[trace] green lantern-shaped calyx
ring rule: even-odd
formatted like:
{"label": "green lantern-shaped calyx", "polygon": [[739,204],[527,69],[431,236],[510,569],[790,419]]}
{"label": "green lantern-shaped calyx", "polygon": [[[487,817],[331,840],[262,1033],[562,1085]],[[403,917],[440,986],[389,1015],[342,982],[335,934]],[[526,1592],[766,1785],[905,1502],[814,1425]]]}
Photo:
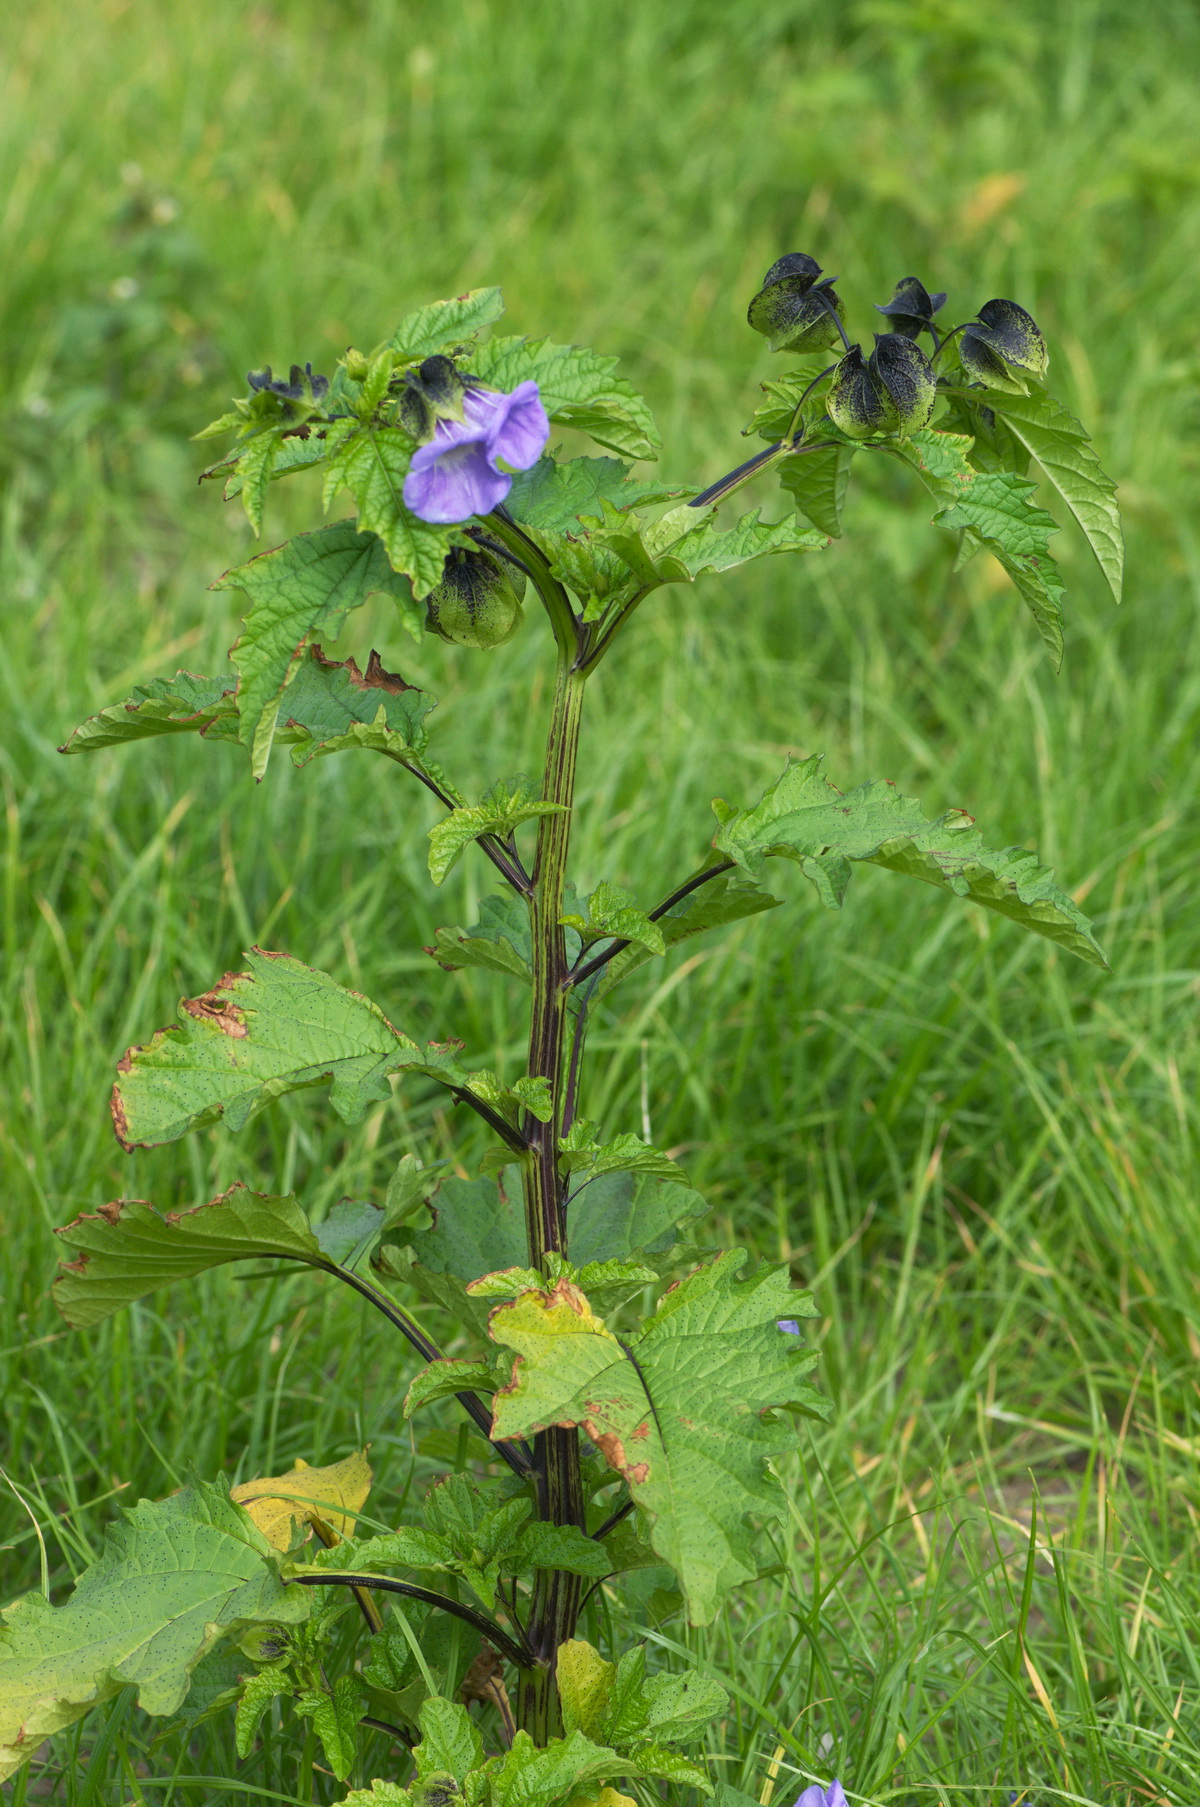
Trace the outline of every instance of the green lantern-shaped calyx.
{"label": "green lantern-shaped calyx", "polygon": [[416,440],[425,441],[431,437],[438,419],[463,419],[463,395],[466,384],[449,357],[437,355],[425,359],[417,368],[407,371],[398,409],[401,424]]}
{"label": "green lantern-shaped calyx", "polygon": [[932,331],[932,317],[943,305],[947,296],[943,291],[931,295],[917,277],[907,276],[898,281],[888,304],[875,304],[877,310],[888,319],[889,331],[915,340],[922,331]]}
{"label": "green lantern-shaped calyx", "polygon": [[771,350],[803,353],[829,348],[840,337],[837,321],[844,318],[844,306],[833,290],[834,277],[821,280],[821,265],[805,253],[789,253],[778,259],[767,272],[762,288],[749,305],[748,320],[752,328],[767,338]]}
{"label": "green lantern-shaped calyx", "polygon": [[827,412],[837,427],[852,438],[864,438],[878,433],[897,432],[904,434],[923,428],[931,418],[936,398],[936,378],[929,362],[914,340],[898,332],[875,336],[875,348],[866,360],[858,346],[852,347],[836,368],[827,402]]}
{"label": "green lantern-shaped calyx", "polygon": [[978,318],[963,334],[959,349],[960,362],[968,377],[989,387],[1010,393],[1024,394],[1029,391],[1021,373],[1026,372],[1040,380],[1049,365],[1047,348],[1040,330],[1028,312],[1010,300],[996,298],[980,307]]}
{"label": "green lantern-shaped calyx", "polygon": [[505,644],[515,635],[523,622],[524,577],[482,550],[455,548],[446,560],[440,585],[425,598],[427,630],[454,644],[485,650]]}

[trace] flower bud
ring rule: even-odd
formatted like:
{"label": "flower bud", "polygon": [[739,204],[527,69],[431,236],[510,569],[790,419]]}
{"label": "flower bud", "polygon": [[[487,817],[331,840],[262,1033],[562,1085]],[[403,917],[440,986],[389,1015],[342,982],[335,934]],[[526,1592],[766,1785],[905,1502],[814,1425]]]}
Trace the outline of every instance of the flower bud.
{"label": "flower bud", "polygon": [[450,358],[436,355],[426,359],[417,367],[406,372],[404,389],[399,402],[399,419],[406,431],[420,442],[430,438],[439,419],[463,420],[463,396],[466,385]]}
{"label": "flower bud", "polygon": [[839,336],[834,314],[844,320],[844,306],[833,290],[833,277],[817,282],[822,267],[806,253],[790,253],[778,259],[767,272],[763,287],[750,304],[747,318],[752,328],[766,337],[772,350],[801,353],[821,350],[835,343]]}
{"label": "flower bud", "polygon": [[977,322],[971,324],[960,340],[959,355],[964,372],[971,378],[988,386],[1009,393],[1024,394],[1029,391],[1019,372],[1028,372],[1040,380],[1048,366],[1048,353],[1044,338],[1032,317],[1015,302],[997,298],[989,301],[980,308]]}
{"label": "flower bud", "polygon": [[876,310],[887,317],[890,331],[915,340],[922,331],[930,330],[933,315],[940,310],[946,299],[944,291],[931,295],[917,277],[907,276],[898,281],[888,304],[875,304]]}
{"label": "flower bud", "polygon": [[875,348],[867,360],[857,345],[837,365],[826,406],[833,423],[850,437],[861,438],[884,432],[908,433],[925,426],[931,417],[936,397],[936,378],[928,361],[913,339],[898,332],[875,336]]}
{"label": "flower bud", "polygon": [[454,548],[446,560],[440,585],[424,599],[427,611],[426,628],[448,642],[478,649],[489,649],[504,644],[516,634],[523,620],[524,577],[481,550]]}

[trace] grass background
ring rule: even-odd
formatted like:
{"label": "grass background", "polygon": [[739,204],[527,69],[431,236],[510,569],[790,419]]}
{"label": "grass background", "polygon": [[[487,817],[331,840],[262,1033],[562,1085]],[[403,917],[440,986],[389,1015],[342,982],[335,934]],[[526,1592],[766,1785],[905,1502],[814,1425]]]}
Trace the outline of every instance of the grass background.
{"label": "grass background", "polygon": [[[158,672],[216,669],[234,633],[236,600],[205,585],[252,549],[240,514],[197,486],[194,432],[262,361],[328,366],[349,341],[369,347],[423,299],[502,280],[511,326],[617,352],[658,412],[670,475],[705,482],[729,467],[770,358],[744,324],[745,303],[777,253],[803,247],[838,274],[860,336],[901,273],[950,290],[954,319],[998,292],[1031,308],[1052,345],[1051,386],[1091,427],[1126,508],[1131,566],[1126,606],[1116,611],[1073,530],[1058,543],[1071,594],[1067,664],[1055,678],[1015,593],[986,558],[959,573],[902,472],[859,481],[838,547],[654,599],[592,688],[575,855],[580,883],[611,877],[650,900],[690,872],[711,831],[710,797],[750,801],[792,752],[824,751],[835,783],[891,776],[928,807],[966,806],[994,842],[1035,845],[1099,922],[1110,978],[930,891],[860,872],[839,917],[825,916],[797,874],[775,879],[788,908],[636,978],[595,1040],[587,1113],[680,1150],[720,1226],[816,1287],[832,1426],[807,1437],[787,1477],[792,1515],[772,1572],[708,1634],[667,1622],[652,1635],[737,1677],[735,1714],[709,1738],[722,1775],[782,1804],[813,1774],[870,1803],[1175,1802],[1200,1799],[1197,1075],[1196,728],[1200,689],[1195,270],[1200,252],[1199,20],[1185,0],[857,0],[835,9],[800,0],[549,0],[522,10],[490,0],[12,1],[0,26],[0,524],[4,971],[0,996],[0,1405],[8,1489],[0,1489],[0,1596],[39,1585],[38,1523],[56,1599],[91,1556],[118,1500],[167,1492],[189,1465],[237,1478],[372,1442],[382,1516],[456,1454],[455,1436],[402,1425],[409,1362],[319,1280],[246,1285],[226,1272],[83,1336],[64,1334],[47,1299],[54,1225],[119,1193],[185,1206],[238,1178],[321,1202],[382,1188],[403,1149],[472,1166],[481,1145],[417,1086],[348,1136],[321,1101],[283,1104],[245,1133],[124,1159],[109,1134],[104,1100],[116,1057],[260,940],[361,985],[410,1031],[449,1034],[521,1071],[521,1000],[481,974],[444,976],[418,952],[439,922],[470,922],[489,870],[468,860],[436,896],[424,872],[425,794],[350,758],[294,773],[281,758],[257,791],[236,749],[159,745],[66,762],[54,750],[77,720]],[[16,1803],[337,1798],[289,1726],[239,1767],[225,1728],[162,1731],[120,1701],[56,1743],[13,1788]],[[384,613],[352,617],[338,656],[372,646],[440,696],[438,754],[466,787],[537,765],[548,646],[541,624],[487,658],[401,640]],[[277,496],[266,543],[315,518],[311,491]],[[364,1777],[388,1761],[380,1742],[364,1744]]]}

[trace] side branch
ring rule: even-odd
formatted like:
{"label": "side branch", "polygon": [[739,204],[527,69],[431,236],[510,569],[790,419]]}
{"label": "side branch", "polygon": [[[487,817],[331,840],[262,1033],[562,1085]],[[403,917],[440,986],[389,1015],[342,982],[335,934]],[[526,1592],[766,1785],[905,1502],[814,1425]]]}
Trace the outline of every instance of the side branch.
{"label": "side branch", "polygon": [[[477,843],[486,856],[520,895],[527,897],[532,893],[532,882],[514,848],[507,846],[492,835],[476,836]],[[453,810],[456,806],[454,800],[429,775],[395,754],[389,756],[411,773],[448,809]]]}
{"label": "side branch", "polygon": [[[305,1264],[331,1274],[340,1279],[377,1308],[406,1338],[427,1363],[443,1359],[441,1351],[401,1306],[366,1280],[333,1262],[309,1260]],[[464,1410],[515,1474],[527,1479],[533,1472],[534,1466],[526,1451],[516,1444],[491,1438],[492,1415],[476,1393],[464,1391],[455,1395]],[[282,1259],[305,1260],[300,1256]]]}
{"label": "side branch", "polygon": [[285,1585],[324,1586],[346,1586],[355,1591],[362,1589],[378,1589],[418,1600],[458,1617],[475,1628],[518,1668],[530,1668],[533,1663],[532,1653],[523,1644],[519,1644],[483,1613],[450,1598],[419,1586],[376,1575],[341,1572],[324,1571],[320,1573],[293,1575],[285,1578]]}
{"label": "side branch", "polygon": [[[735,862],[726,860],[714,865],[695,875],[672,893],[648,914],[651,921],[658,921],[686,897],[712,879],[733,869]],[[603,969],[615,956],[631,945],[630,941],[620,939],[615,941],[604,951],[576,968],[568,975],[567,988],[580,984]]]}

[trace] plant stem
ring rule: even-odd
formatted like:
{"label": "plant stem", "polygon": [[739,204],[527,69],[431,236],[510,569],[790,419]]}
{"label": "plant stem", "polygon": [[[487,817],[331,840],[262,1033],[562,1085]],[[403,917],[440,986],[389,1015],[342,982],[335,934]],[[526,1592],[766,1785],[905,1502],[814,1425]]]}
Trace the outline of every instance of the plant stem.
{"label": "plant stem", "polygon": [[529,1653],[481,1611],[415,1584],[404,1582],[389,1577],[353,1572],[322,1571],[286,1576],[284,1585],[324,1586],[346,1586],[356,1593],[364,1589],[375,1589],[418,1600],[459,1618],[481,1633],[510,1661],[519,1667],[529,1662]]}
{"label": "plant stem", "polygon": [[[561,917],[585,677],[571,668],[573,650],[560,639],[557,678],[548,736],[543,797],[567,808],[541,820],[534,874],[534,893],[530,905],[532,940],[532,1001],[528,1073],[549,1080],[556,1109],[545,1125],[528,1116],[522,1127],[531,1148],[524,1164],[526,1226],[530,1265],[542,1269],[550,1251],[566,1252],[557,1147],[561,1124],[567,961]],[[581,1592],[580,1578],[562,1571],[537,1571],[526,1634],[537,1666],[520,1674],[515,1720],[541,1745],[553,1735],[559,1718],[553,1665],[559,1645],[574,1634]],[[584,1527],[584,1506],[577,1431],[553,1427],[539,1434],[535,1446],[538,1515],[546,1522]]]}

